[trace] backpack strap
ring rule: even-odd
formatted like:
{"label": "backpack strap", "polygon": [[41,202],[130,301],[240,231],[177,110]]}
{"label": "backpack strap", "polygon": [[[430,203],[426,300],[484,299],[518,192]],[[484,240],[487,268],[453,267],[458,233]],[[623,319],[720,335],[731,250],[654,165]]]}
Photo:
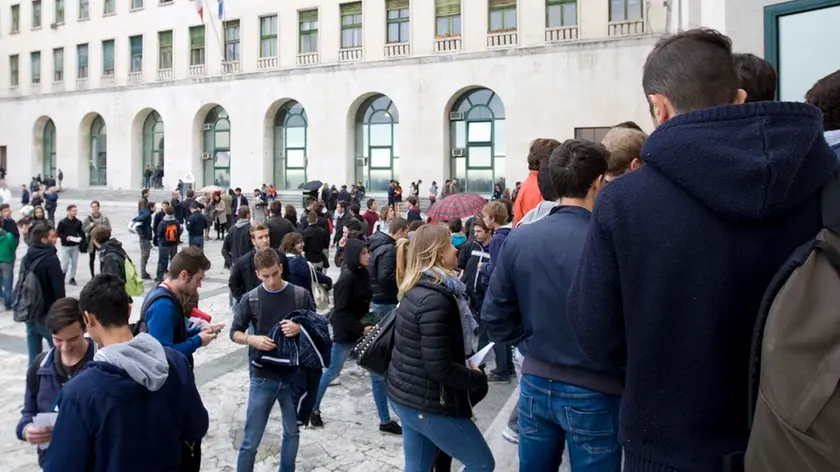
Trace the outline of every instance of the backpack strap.
{"label": "backpack strap", "polygon": [[249,308],[251,312],[251,318],[256,319],[259,313],[259,291],[260,285],[251,290],[247,293]]}
{"label": "backpack strap", "polygon": [[834,171],[831,178],[823,187],[821,193],[821,210],[823,223],[823,227],[827,228],[840,235],[840,167]]}
{"label": "backpack strap", "polygon": [[185,327],[183,321],[184,314],[182,302],[169,290],[158,287],[152,290],[157,290],[154,294],[150,293],[144,300],[141,309],[140,317],[136,325],[141,333],[144,328],[145,330],[146,313],[152,304],[159,299],[164,298],[168,298],[172,300],[175,306],[178,318],[181,322],[180,326],[176,323],[173,341],[175,343],[183,342],[185,337]]}

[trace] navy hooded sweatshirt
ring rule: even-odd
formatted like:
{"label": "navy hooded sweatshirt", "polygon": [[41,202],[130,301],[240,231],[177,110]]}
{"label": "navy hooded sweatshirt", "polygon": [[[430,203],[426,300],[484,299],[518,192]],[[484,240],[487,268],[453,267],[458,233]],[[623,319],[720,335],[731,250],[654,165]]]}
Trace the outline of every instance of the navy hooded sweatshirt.
{"label": "navy hooded sweatshirt", "polygon": [[822,135],[822,114],[812,106],[796,103],[765,102],[710,108],[678,116],[659,127],[647,140],[641,153],[646,165],[608,185],[597,199],[583,255],[569,295],[568,314],[573,331],[584,353],[594,360],[626,367],[626,383],[621,405],[620,438],[625,451],[625,471],[720,472],[726,455],[745,450],[747,443],[747,369],[754,322],[762,295],[773,276],[795,248],[814,238],[821,227],[819,192],[839,163]]}

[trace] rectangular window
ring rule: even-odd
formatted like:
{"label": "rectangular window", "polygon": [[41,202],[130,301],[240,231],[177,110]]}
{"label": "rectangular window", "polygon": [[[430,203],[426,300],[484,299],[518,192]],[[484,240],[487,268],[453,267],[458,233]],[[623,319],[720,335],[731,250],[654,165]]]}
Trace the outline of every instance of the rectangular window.
{"label": "rectangular window", "polygon": [[63,82],[64,57],[63,52],[64,52],[63,48],[55,48],[53,51],[53,61],[54,73],[53,82]]}
{"label": "rectangular window", "polygon": [[42,19],[41,0],[33,0],[32,5],[32,28],[40,28]]}
{"label": "rectangular window", "polygon": [[260,58],[276,57],[277,53],[277,15],[273,15],[260,18]]}
{"label": "rectangular window", "polygon": [[318,53],[318,10],[299,11],[299,54]]}
{"label": "rectangular window", "polygon": [[114,40],[106,40],[102,42],[103,52],[103,67],[102,76],[114,76],[115,70],[115,64],[114,51],[115,45]]}
{"label": "rectangular window", "polygon": [[173,62],[173,55],[172,32],[171,30],[167,31],[158,32],[159,48],[159,60],[158,69],[171,69]]}
{"label": "rectangular window", "polygon": [[103,13],[105,15],[115,14],[115,0],[104,0],[104,4]]}
{"label": "rectangular window", "polygon": [[11,5],[11,32],[16,33],[20,31],[20,5]]}
{"label": "rectangular window", "polygon": [[597,143],[600,143],[608,132],[613,128],[609,127],[590,127],[588,128],[575,128],[575,139],[582,139]]}
{"label": "rectangular window", "polygon": [[409,0],[387,0],[386,6],[387,20],[387,43],[406,43],[410,42],[410,17]]}
{"label": "rectangular window", "polygon": [[546,28],[555,28],[568,27],[577,25],[577,0],[547,0],[546,5]]}
{"label": "rectangular window", "polygon": [[90,0],[79,0],[79,13],[78,18],[81,20],[89,19],[90,13],[89,9],[90,5]]}
{"label": "rectangular window", "polygon": [[461,0],[436,0],[435,8],[436,22],[436,36],[447,37],[460,36],[461,32]]}
{"label": "rectangular window", "polygon": [[143,7],[143,0],[130,0],[131,2],[131,10],[135,10],[144,8]]}
{"label": "rectangular window", "polygon": [[10,80],[10,86],[15,87],[19,86],[19,55],[16,54],[9,56]]}
{"label": "rectangular window", "polygon": [[240,24],[238,20],[224,22],[225,38],[225,43],[224,60],[227,62],[234,62],[240,60]]}
{"label": "rectangular window", "polygon": [[516,9],[516,0],[489,0],[489,32],[503,32],[516,30],[516,18],[517,14]]}
{"label": "rectangular window", "polygon": [[642,0],[610,0],[610,21],[614,22],[635,21],[643,19],[643,13]]}
{"label": "rectangular window", "polygon": [[40,84],[41,80],[41,56],[40,52],[32,52],[30,57],[31,61],[31,84]]}
{"label": "rectangular window", "polygon": [[64,0],[55,0],[54,9],[54,23],[59,24],[63,24],[65,19]]}
{"label": "rectangular window", "polygon": [[190,27],[189,34],[190,32],[190,66],[199,65],[205,65],[205,27],[201,25],[199,26]]}
{"label": "rectangular window", "polygon": [[143,35],[140,35],[129,37],[130,47],[130,72],[142,72],[143,58]]}
{"label": "rectangular window", "polygon": [[362,2],[354,2],[340,5],[341,23],[341,48],[344,49],[362,47]]}
{"label": "rectangular window", "polygon": [[77,79],[84,79],[88,78],[88,60],[89,52],[88,44],[78,44],[77,47]]}

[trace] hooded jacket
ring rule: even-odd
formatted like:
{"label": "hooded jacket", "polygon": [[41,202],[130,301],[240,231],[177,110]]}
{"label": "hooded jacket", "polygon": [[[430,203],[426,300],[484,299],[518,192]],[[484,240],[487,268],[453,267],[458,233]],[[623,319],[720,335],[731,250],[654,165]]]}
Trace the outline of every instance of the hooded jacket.
{"label": "hooded jacket", "polygon": [[591,359],[626,368],[626,383],[621,406],[620,431],[627,471],[672,470],[701,472],[721,470],[722,456],[745,450],[747,443],[747,404],[748,360],[756,315],[765,290],[778,269],[797,247],[813,239],[822,227],[819,192],[839,163],[822,134],[823,115],[814,107],[800,103],[762,102],[718,107],[683,114],[661,125],[646,141],[641,154],[647,165],[609,184],[597,199],[586,244],[569,297],[568,318],[581,348]]}
{"label": "hooded jacket", "polygon": [[535,207],[526,213],[519,221],[516,227],[518,227],[536,222],[547,216],[556,205],[557,207],[557,203],[549,201],[542,201]]}
{"label": "hooded jacket", "polygon": [[253,245],[250,233],[251,225],[249,220],[238,220],[230,230],[224,240],[221,251],[227,268],[232,264],[234,260],[253,249]]}
{"label": "hooded jacket", "polygon": [[[180,239],[183,231],[180,224],[177,221],[174,215],[164,215],[159,221],[155,223],[155,244],[160,246],[171,247],[175,247],[180,243]],[[166,231],[168,226],[176,226],[176,239],[174,242],[166,240]]]}
{"label": "hooded jacket", "polygon": [[486,290],[488,280],[479,273],[478,266],[479,263],[487,263],[490,257],[489,252],[489,245],[485,246],[478,241],[474,239],[463,245],[459,250],[458,259],[458,268],[463,271],[461,279],[466,285],[467,289],[467,293],[470,297],[471,303],[476,311],[480,310]]}
{"label": "hooded jacket", "polygon": [[295,228],[289,220],[279,215],[273,215],[266,219],[265,224],[269,230],[270,246],[275,249],[279,249],[285,236],[290,233],[295,232]]}
{"label": "hooded jacket", "polygon": [[113,237],[102,244],[99,250],[100,268],[100,272],[114,275],[119,277],[124,280],[126,279],[125,268],[125,260],[128,257],[120,242]]}
{"label": "hooded jacket", "polygon": [[482,266],[481,271],[483,275],[489,280],[493,273],[498,257],[499,252],[505,240],[511,231],[511,225],[508,224],[495,230],[494,234],[489,246],[490,257],[490,261]]}
{"label": "hooded jacket", "polygon": [[365,243],[357,239],[349,239],[345,245],[344,252],[344,265],[334,288],[334,307],[331,313],[330,318],[336,343],[356,343],[362,336],[364,327],[361,320],[369,312],[372,295],[370,276],[367,269],[360,264],[361,253]]}
{"label": "hooded jacket", "polygon": [[44,302],[44,318],[52,305],[57,299],[65,297],[64,275],[62,271],[55,246],[48,244],[44,244],[33,242],[29,247],[26,254],[21,262],[21,267],[29,267],[36,261],[41,261],[35,268],[33,272],[39,282]]}
{"label": "hooded jacket", "polygon": [[370,252],[370,256],[368,268],[372,290],[372,303],[387,305],[386,304],[394,305],[398,303],[398,289],[396,279],[396,240],[388,234],[380,231],[372,235],[368,240],[368,245]]}
{"label": "hooded jacket", "polygon": [[137,233],[140,238],[152,241],[154,236],[152,229],[153,216],[151,211],[145,208],[139,212],[139,213],[132,221],[140,223],[139,227],[137,229]]}
{"label": "hooded jacket", "polygon": [[170,348],[165,348],[151,336],[143,333],[127,342],[108,346],[97,351],[92,362],[70,382],[64,386],[58,406],[58,419],[54,428],[44,470],[50,472],[117,472],[176,471],[180,469],[181,442],[198,442],[207,432],[209,420],[185,357]]}

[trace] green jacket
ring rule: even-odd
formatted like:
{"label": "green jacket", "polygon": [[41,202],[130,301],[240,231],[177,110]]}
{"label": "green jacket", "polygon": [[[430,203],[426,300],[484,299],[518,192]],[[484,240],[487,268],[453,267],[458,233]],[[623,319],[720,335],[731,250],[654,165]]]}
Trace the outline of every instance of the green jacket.
{"label": "green jacket", "polygon": [[0,229],[0,262],[13,262],[15,259],[15,254],[18,244],[18,242],[12,233]]}

